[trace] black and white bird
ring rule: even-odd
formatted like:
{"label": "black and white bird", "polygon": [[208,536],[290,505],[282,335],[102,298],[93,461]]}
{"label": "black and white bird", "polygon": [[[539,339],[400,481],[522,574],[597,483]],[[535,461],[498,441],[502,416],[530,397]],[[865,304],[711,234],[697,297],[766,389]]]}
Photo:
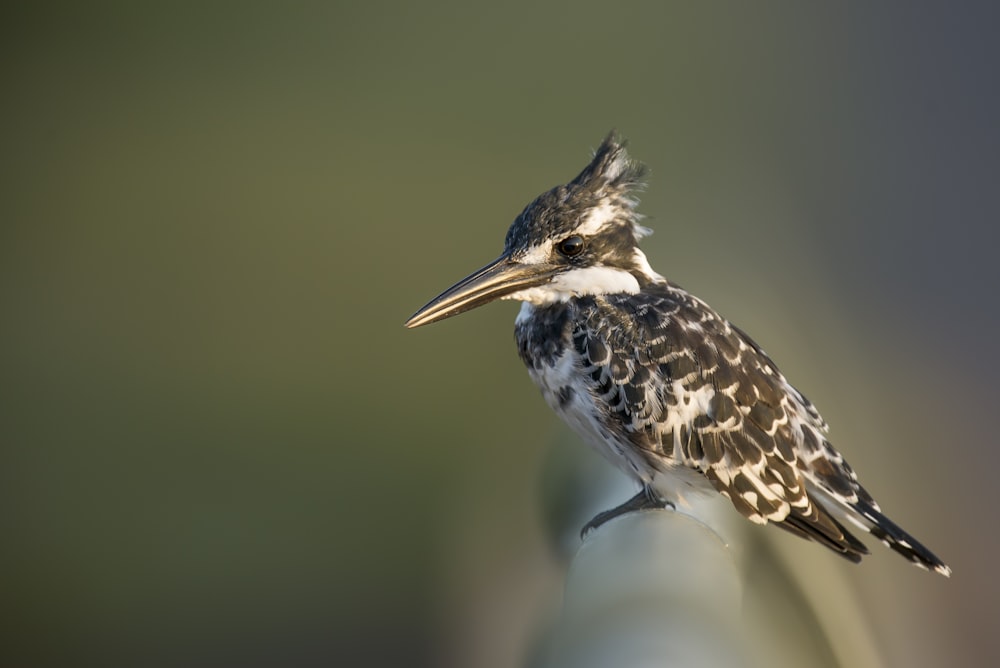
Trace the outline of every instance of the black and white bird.
{"label": "black and white bird", "polygon": [[756,524],[773,524],[801,537],[813,540],[856,563],[869,551],[845,525],[866,531],[918,566],[949,576],[950,567],[883,514],[843,457],[827,439],[828,426],[808,399],[788,382],[765,352],[748,336],[705,303],[652,270],[637,242],[652,231],[640,224],[636,195],[646,168],[629,158],[624,142],[613,132],[599,147],[589,165],[570,183],[549,190],[530,203],[509,227],[502,256],[430,301],[405,323],[411,328],[435,322],[499,299],[523,301],[514,326],[519,355],[550,406],[590,444],[641,484],[640,492],[620,506],[599,514],[584,527],[584,532],[634,509],[665,507],[691,493],[714,491],[728,498],[739,513]]}

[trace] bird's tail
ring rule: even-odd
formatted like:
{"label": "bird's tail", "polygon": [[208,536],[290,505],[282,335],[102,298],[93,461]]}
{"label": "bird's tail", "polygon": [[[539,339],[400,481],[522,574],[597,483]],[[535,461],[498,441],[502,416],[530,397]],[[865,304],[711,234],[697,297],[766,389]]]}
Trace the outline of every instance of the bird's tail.
{"label": "bird's tail", "polygon": [[866,520],[866,524],[870,523],[869,532],[888,547],[921,568],[937,572],[949,578],[952,570],[927,548],[892,521],[869,503],[860,500],[850,506]]}
{"label": "bird's tail", "polygon": [[774,523],[774,525],[807,540],[815,541],[844,558],[855,563],[860,562],[863,556],[869,554],[867,547],[845,528],[838,520],[819,504],[812,502],[804,509],[794,508],[784,520]]}

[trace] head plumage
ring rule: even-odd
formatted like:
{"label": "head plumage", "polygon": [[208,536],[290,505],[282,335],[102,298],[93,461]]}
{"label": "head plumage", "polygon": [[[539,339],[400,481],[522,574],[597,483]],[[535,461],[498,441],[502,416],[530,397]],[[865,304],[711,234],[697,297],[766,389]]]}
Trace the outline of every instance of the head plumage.
{"label": "head plumage", "polygon": [[[542,239],[563,236],[580,229],[586,220],[613,220],[630,234],[633,243],[652,232],[638,223],[642,217],[635,209],[638,202],[635,192],[644,186],[642,179],[646,172],[645,166],[629,157],[626,148],[626,142],[613,130],[599,146],[589,164],[570,182],[541,194],[522,211],[508,231],[505,243],[506,250],[526,249]],[[580,235],[592,233],[587,231],[579,231]]]}
{"label": "head plumage", "polygon": [[644,184],[642,180],[647,171],[645,165],[630,158],[626,150],[627,142],[613,129],[597,149],[591,162],[569,185],[582,187],[595,191],[609,189],[624,192],[642,188]]}

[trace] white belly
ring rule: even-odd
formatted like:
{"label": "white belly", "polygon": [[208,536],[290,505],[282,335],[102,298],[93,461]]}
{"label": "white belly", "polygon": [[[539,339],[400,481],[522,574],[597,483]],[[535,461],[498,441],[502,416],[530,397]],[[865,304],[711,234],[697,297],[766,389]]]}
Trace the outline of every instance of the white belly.
{"label": "white belly", "polygon": [[[540,369],[529,369],[529,375],[540,388],[546,401],[563,420],[592,447],[613,464],[641,484],[652,486],[664,499],[683,502],[686,495],[713,492],[712,486],[702,474],[667,457],[661,458],[655,467],[631,443],[625,442],[598,419],[602,412],[595,404],[595,397],[584,382],[583,375],[577,368],[578,357],[573,350],[568,350],[551,366],[544,366]],[[571,387],[572,393],[566,391]]]}

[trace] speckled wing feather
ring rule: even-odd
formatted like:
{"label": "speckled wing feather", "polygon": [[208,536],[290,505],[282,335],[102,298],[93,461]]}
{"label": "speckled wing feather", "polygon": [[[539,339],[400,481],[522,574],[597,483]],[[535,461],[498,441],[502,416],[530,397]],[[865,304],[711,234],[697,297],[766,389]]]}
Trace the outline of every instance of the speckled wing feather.
{"label": "speckled wing feather", "polygon": [[701,301],[673,285],[663,283],[636,295],[610,295],[583,299],[580,312],[588,315],[572,329],[573,342],[600,402],[612,408],[607,418],[607,429],[639,451],[651,469],[668,474],[679,465],[698,471],[746,517],[759,524],[773,523],[804,538],[813,539],[854,562],[869,552],[820,501],[834,501],[841,517],[850,517],[852,506],[861,502],[875,509],[875,503],[858,482],[855,474],[824,437],[825,423],[810,402],[784,379],[771,360],[753,341]]}

